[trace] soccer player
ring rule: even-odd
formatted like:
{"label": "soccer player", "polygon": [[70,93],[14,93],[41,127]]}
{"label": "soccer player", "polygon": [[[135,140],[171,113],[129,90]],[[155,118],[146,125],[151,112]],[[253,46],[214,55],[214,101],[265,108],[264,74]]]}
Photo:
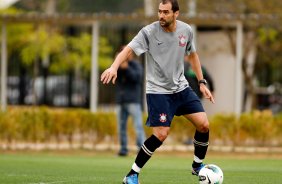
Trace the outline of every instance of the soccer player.
{"label": "soccer player", "polygon": [[203,77],[200,61],[195,49],[192,30],[189,25],[181,21],[177,20],[179,13],[179,6],[177,0],[162,0],[159,5],[158,15],[159,21],[154,22],[142,28],[129,44],[118,54],[111,66],[102,73],[101,80],[105,85],[110,82],[115,83],[117,77],[117,71],[122,62],[126,61],[132,51],[139,55],[146,52],[146,95],[148,111],[148,116],[146,125],[152,128],[153,134],[144,142],[139,151],[130,171],[123,179],[123,184],[139,184],[138,177],[141,170],[146,163],[151,157],[156,149],[160,147],[167,137],[169,133],[172,120],[175,115],[179,116],[182,115],[193,123],[196,129],[193,142],[194,144],[194,159],[192,165],[192,174],[197,175],[200,169],[204,166],[203,161],[206,154],[209,142],[209,123],[207,117],[200,100],[190,87],[184,75],[184,56],[188,55],[192,67],[197,76],[201,91],[206,99],[208,99],[213,103],[215,102],[213,97],[206,85],[206,81]]}

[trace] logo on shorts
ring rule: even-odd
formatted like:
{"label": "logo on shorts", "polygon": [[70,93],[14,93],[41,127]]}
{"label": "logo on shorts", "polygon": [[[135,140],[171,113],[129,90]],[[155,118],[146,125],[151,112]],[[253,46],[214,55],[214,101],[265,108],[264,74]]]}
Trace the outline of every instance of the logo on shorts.
{"label": "logo on shorts", "polygon": [[185,47],[187,42],[186,41],[186,36],[182,35],[177,37],[179,38],[179,46],[184,47]]}
{"label": "logo on shorts", "polygon": [[167,114],[163,113],[161,114],[160,115],[160,119],[159,117],[160,122],[165,123],[167,120],[167,116],[166,118]]}

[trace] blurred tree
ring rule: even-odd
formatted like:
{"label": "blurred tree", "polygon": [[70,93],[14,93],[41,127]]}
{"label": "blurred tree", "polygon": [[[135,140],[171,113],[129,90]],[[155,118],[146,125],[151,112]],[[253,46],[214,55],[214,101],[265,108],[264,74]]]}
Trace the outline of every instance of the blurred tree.
{"label": "blurred tree", "polygon": [[[87,13],[102,12],[123,13],[132,13],[138,11],[143,8],[143,0],[106,0],[108,1],[102,0],[82,0],[84,1],[78,0],[56,0],[57,11],[60,13],[73,12],[80,12]],[[17,7],[30,11],[44,11],[46,4],[48,0],[22,0],[24,1],[19,1],[16,5]]]}
{"label": "blurred tree", "polygon": [[[8,53],[7,51],[8,57],[8,74],[11,76],[19,76],[19,87],[18,85],[19,93],[19,97],[18,101],[19,105],[24,103],[24,98],[26,95],[26,75],[29,71],[28,72],[29,68],[22,66],[24,65],[20,62],[21,60],[20,51],[25,45],[28,41],[27,36],[33,32],[33,26],[30,24],[24,23],[20,23],[14,24],[11,23],[7,24],[7,47]],[[0,10],[0,14],[4,14],[13,15],[17,14],[22,13],[22,11],[14,8],[8,8],[10,9]]]}
{"label": "blurred tree", "polygon": [[[7,46],[9,51],[8,53],[10,57],[12,53],[18,50],[24,46],[27,41],[26,36],[28,33],[32,32],[32,25],[30,24],[22,23],[19,23],[15,24],[8,24],[7,27],[7,37],[8,35],[9,39],[7,39]],[[23,12],[19,10],[14,8],[8,8],[10,9],[0,10],[0,14],[13,15],[15,15],[21,13]]]}
{"label": "blurred tree", "polygon": [[[66,37],[67,43],[63,49],[62,53],[55,56],[53,61],[50,67],[50,71],[54,73],[68,73],[69,79],[69,83],[68,96],[69,106],[72,106],[71,101],[71,94],[72,88],[71,88],[73,81],[73,75],[79,82],[82,78],[85,79],[89,79],[90,74],[91,70],[91,56],[92,38],[90,34],[84,32],[77,36],[72,36]],[[112,56],[112,48],[105,37],[99,37],[99,56],[98,60],[99,70],[103,70],[111,65],[112,61],[111,54]]]}
{"label": "blurred tree", "polygon": [[[76,36],[66,37],[66,43],[62,49],[61,54],[56,54],[54,57],[54,62],[52,62],[50,68],[51,72],[59,74],[64,73],[70,70],[74,70],[77,76],[83,75],[84,77],[89,76],[91,69],[91,35],[87,33],[81,33],[78,37],[74,37]],[[112,62],[112,57],[111,57],[113,50],[108,41],[105,37],[100,37],[99,40],[99,59],[98,57],[99,70],[103,70],[110,66]]]}
{"label": "blurred tree", "polygon": [[269,1],[261,0],[255,0],[251,1],[245,0],[217,0],[209,1],[209,3],[208,4],[206,0],[197,0],[197,11],[200,13],[224,13],[239,14],[262,13],[277,14],[281,14],[282,1],[278,0],[267,0]]}
{"label": "blurred tree", "polygon": [[[25,80],[26,70],[33,75],[33,104],[37,104],[37,98],[35,94],[34,83],[37,76],[42,74],[39,69],[44,66],[44,62],[47,62],[47,69],[50,61],[50,71],[54,74],[63,74],[65,72],[70,72],[74,71],[78,78],[82,75],[87,78],[89,77],[91,66],[91,35],[87,33],[87,30],[83,29],[79,32],[86,32],[77,37],[66,37],[61,33],[61,27],[51,25],[38,24],[34,25],[30,24],[8,24],[7,33],[8,31],[8,45],[9,61],[15,61],[19,68],[25,68],[13,73],[14,75],[20,75],[20,88],[24,89],[19,89],[21,98],[21,104],[24,104],[25,90]],[[111,64],[112,60],[113,50],[106,37],[101,37],[99,40],[99,56],[98,61],[100,70],[103,70]],[[0,11],[0,13],[11,14],[23,13],[20,11],[12,8],[4,11]],[[23,67],[19,64],[21,60],[24,65]],[[8,65],[12,68],[15,68],[14,65]],[[12,73],[9,72],[10,76]],[[46,84],[45,80],[44,84]],[[44,91],[46,87],[45,85]]]}
{"label": "blurred tree", "polygon": [[55,53],[60,53],[61,49],[64,45],[65,44],[65,40],[63,36],[59,34],[56,31],[48,32],[47,31],[46,25],[37,25],[39,26],[35,26],[35,30],[27,36],[27,42],[25,46],[22,50],[21,53],[22,59],[25,64],[29,66],[33,65],[33,63],[39,60],[43,60],[47,55]]}
{"label": "blurred tree", "polygon": [[[259,79],[258,84],[260,86],[267,86],[273,83],[282,81],[282,76],[281,72],[282,64],[282,57],[281,53],[282,47],[282,36],[281,38],[282,30],[281,22],[282,10],[282,1],[278,0],[270,0],[266,1],[262,0],[256,0],[252,1],[244,0],[213,0],[208,3],[204,0],[197,0],[197,13],[207,13],[228,14],[232,16],[241,15],[249,16],[254,15],[258,16],[269,15],[267,21],[260,19],[250,21],[249,18],[243,19],[244,29],[244,42],[243,55],[242,68],[246,89],[247,98],[244,105],[243,110],[249,110],[256,107],[256,92],[255,90],[256,86],[255,79]],[[230,41],[234,56],[236,52],[236,46],[235,36],[232,30],[229,29],[225,29]],[[256,55],[254,67],[255,70],[250,70],[250,65],[248,62],[249,53],[254,51],[255,48]]]}
{"label": "blurred tree", "polygon": [[59,53],[61,52],[61,47],[62,49],[65,44],[65,40],[63,36],[57,33],[53,28],[53,30],[47,29],[46,25],[41,25],[35,26],[34,33],[29,34],[27,37],[27,41],[26,45],[22,48],[21,53],[22,60],[25,65],[28,66],[33,66],[33,79],[34,79],[32,84],[33,92],[33,104],[37,104],[37,97],[35,91],[35,79],[38,77],[39,73],[40,61],[44,61],[47,58],[49,58],[49,55]]}
{"label": "blurred tree", "polygon": [[[257,75],[260,87],[261,86],[268,86],[274,83],[275,82],[282,84],[282,75],[281,71],[282,67],[282,53],[281,51],[282,47],[281,42],[282,44],[282,35],[281,30],[276,29],[272,27],[262,27],[258,29],[257,33],[259,38],[258,51],[257,64],[255,68],[255,72]],[[269,68],[269,71],[264,69]]]}

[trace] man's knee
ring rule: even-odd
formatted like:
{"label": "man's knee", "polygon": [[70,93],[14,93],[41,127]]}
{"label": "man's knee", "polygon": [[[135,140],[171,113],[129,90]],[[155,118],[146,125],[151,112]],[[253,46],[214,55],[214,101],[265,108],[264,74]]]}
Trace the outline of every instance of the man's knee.
{"label": "man's knee", "polygon": [[167,137],[169,133],[169,129],[171,128],[168,127],[157,127],[153,128],[153,133],[159,140],[163,142]]}
{"label": "man's knee", "polygon": [[202,120],[204,121],[201,123],[202,124],[198,126],[197,130],[202,133],[205,133],[209,131],[209,122],[206,118],[206,120]]}

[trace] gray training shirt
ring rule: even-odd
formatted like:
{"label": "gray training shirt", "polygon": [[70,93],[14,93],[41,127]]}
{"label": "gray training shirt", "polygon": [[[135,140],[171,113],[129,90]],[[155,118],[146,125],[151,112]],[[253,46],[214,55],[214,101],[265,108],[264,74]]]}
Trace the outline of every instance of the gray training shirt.
{"label": "gray training shirt", "polygon": [[187,24],[181,21],[177,20],[176,31],[174,32],[165,32],[160,25],[158,21],[144,27],[139,32],[128,45],[138,56],[141,54],[146,52],[146,93],[161,94],[170,94],[182,91],[187,87],[188,87],[188,83],[184,75],[184,56],[196,51],[194,46],[193,39],[193,35],[191,27]]}

